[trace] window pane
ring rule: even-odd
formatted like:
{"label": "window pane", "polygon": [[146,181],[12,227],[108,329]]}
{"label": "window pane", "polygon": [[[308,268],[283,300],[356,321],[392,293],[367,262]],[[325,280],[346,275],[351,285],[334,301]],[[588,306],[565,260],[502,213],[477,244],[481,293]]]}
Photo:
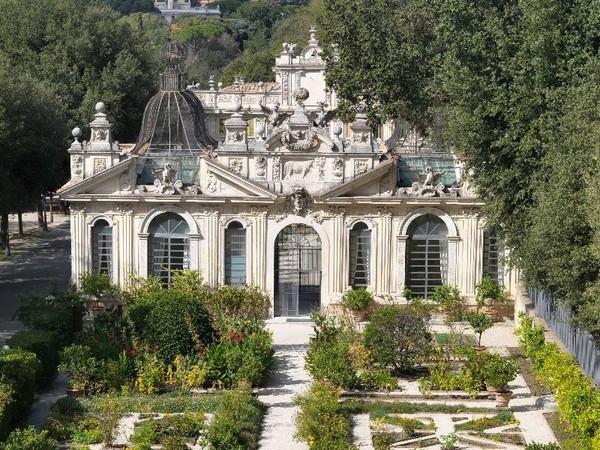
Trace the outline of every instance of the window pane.
{"label": "window pane", "polygon": [[105,220],[101,220],[96,223],[92,229],[92,271],[97,274],[103,274],[105,273],[112,277],[112,229]]}
{"label": "window pane", "polygon": [[164,286],[170,286],[172,279],[173,271],[189,270],[189,227],[186,221],[178,215],[173,213],[166,213],[160,215],[153,220],[150,226],[148,273],[161,279]]}
{"label": "window pane", "polygon": [[368,287],[370,280],[370,249],[371,233],[365,224],[358,224],[350,231],[350,284],[353,288]]}
{"label": "window pane", "polygon": [[246,283],[246,231],[239,223],[233,223],[225,230],[225,284],[229,284],[235,286],[240,286]]}

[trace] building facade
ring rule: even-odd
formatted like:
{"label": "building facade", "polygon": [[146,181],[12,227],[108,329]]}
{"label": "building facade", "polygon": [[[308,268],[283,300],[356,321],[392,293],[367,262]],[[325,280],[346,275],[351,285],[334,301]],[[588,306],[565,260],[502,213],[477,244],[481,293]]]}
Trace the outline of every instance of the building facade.
{"label": "building facade", "polygon": [[494,238],[484,232],[481,203],[461,173],[461,163],[450,153],[438,150],[412,130],[390,124],[374,132],[368,124],[365,111],[359,109],[353,122],[345,125],[335,117],[336,95],[325,88],[324,69],[314,29],[307,46],[298,53],[289,43],[275,60],[276,83],[245,83],[241,80],[226,88],[212,82],[208,91],[185,85],[178,64],[182,57],[176,44],[171,44],[162,51],[167,67],[161,78],[161,91],[148,103],[137,143],[128,145],[115,142],[102,104],[98,103],[89,141],[80,142],[81,130],[73,130],[74,141],[70,148],[71,179],[59,192],[70,203],[71,217],[73,282],[84,272],[108,273],[116,284],[124,285],[131,274],[157,276],[168,286],[174,270],[197,270],[208,286],[254,284],[267,292],[272,299],[272,315],[297,316],[339,301],[346,290],[363,286],[382,299],[401,299],[407,287],[416,295],[428,296],[437,285],[456,285],[467,296],[474,296],[475,286],[485,273],[502,279],[501,251]]}

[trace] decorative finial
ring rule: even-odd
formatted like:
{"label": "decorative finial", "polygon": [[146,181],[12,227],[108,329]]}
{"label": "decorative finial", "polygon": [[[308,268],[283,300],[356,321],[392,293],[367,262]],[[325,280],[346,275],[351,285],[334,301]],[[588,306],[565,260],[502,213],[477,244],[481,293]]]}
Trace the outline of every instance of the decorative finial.
{"label": "decorative finial", "polygon": [[209,78],[209,87],[211,91],[214,91],[215,85],[216,84],[214,75],[210,75]]}
{"label": "decorative finial", "polygon": [[72,131],[72,135],[77,143],[78,141],[79,143],[79,138],[80,138],[82,134],[82,130],[78,127],[74,127]]}
{"label": "decorative finial", "polygon": [[302,87],[298,87],[293,93],[293,97],[296,101],[298,105],[303,106],[305,101],[309,98],[310,93],[309,92],[306,88]]}
{"label": "decorative finial", "polygon": [[96,102],[95,108],[97,113],[104,113],[105,111],[105,104],[102,102],[98,102],[97,104]]}

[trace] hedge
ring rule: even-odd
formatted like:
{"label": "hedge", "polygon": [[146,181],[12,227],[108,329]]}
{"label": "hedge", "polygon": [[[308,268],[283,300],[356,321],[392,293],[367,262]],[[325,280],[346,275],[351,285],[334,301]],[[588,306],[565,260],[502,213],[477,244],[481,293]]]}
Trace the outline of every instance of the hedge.
{"label": "hedge", "polygon": [[0,382],[0,440],[6,439],[12,428],[12,412],[14,409],[14,404],[15,400],[14,395],[14,391],[10,385]]}
{"label": "hedge", "polygon": [[543,326],[533,326],[533,319],[520,314],[521,325],[516,332],[520,337],[518,342],[532,360],[534,369],[537,375],[553,392],[557,403],[557,409],[568,424],[571,431],[578,437],[581,450],[600,450],[600,390],[595,386],[590,378],[583,375],[573,356],[560,350],[556,344],[545,342]]}
{"label": "hedge", "polygon": [[27,330],[18,332],[8,339],[6,343],[12,348],[17,348],[34,353],[42,365],[38,375],[37,384],[39,388],[47,387],[54,378],[57,372],[57,367],[59,362],[60,340],[56,332],[43,330]]}
{"label": "hedge", "polygon": [[12,422],[15,423],[26,416],[34,400],[36,389],[36,383],[38,375],[41,369],[41,365],[34,353],[18,349],[9,349],[0,351],[0,371],[1,379],[8,384],[14,390],[15,394],[14,402],[11,402],[10,414]]}

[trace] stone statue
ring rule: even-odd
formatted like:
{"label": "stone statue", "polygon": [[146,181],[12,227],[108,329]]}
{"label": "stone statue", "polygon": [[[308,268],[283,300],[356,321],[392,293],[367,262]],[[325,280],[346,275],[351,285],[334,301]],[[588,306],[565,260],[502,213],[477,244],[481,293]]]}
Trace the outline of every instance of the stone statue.
{"label": "stone statue", "polygon": [[287,117],[287,114],[280,112],[280,105],[278,101],[270,108],[262,103],[262,98],[259,103],[262,110],[265,114],[268,122],[274,127],[278,127],[284,122]]}

